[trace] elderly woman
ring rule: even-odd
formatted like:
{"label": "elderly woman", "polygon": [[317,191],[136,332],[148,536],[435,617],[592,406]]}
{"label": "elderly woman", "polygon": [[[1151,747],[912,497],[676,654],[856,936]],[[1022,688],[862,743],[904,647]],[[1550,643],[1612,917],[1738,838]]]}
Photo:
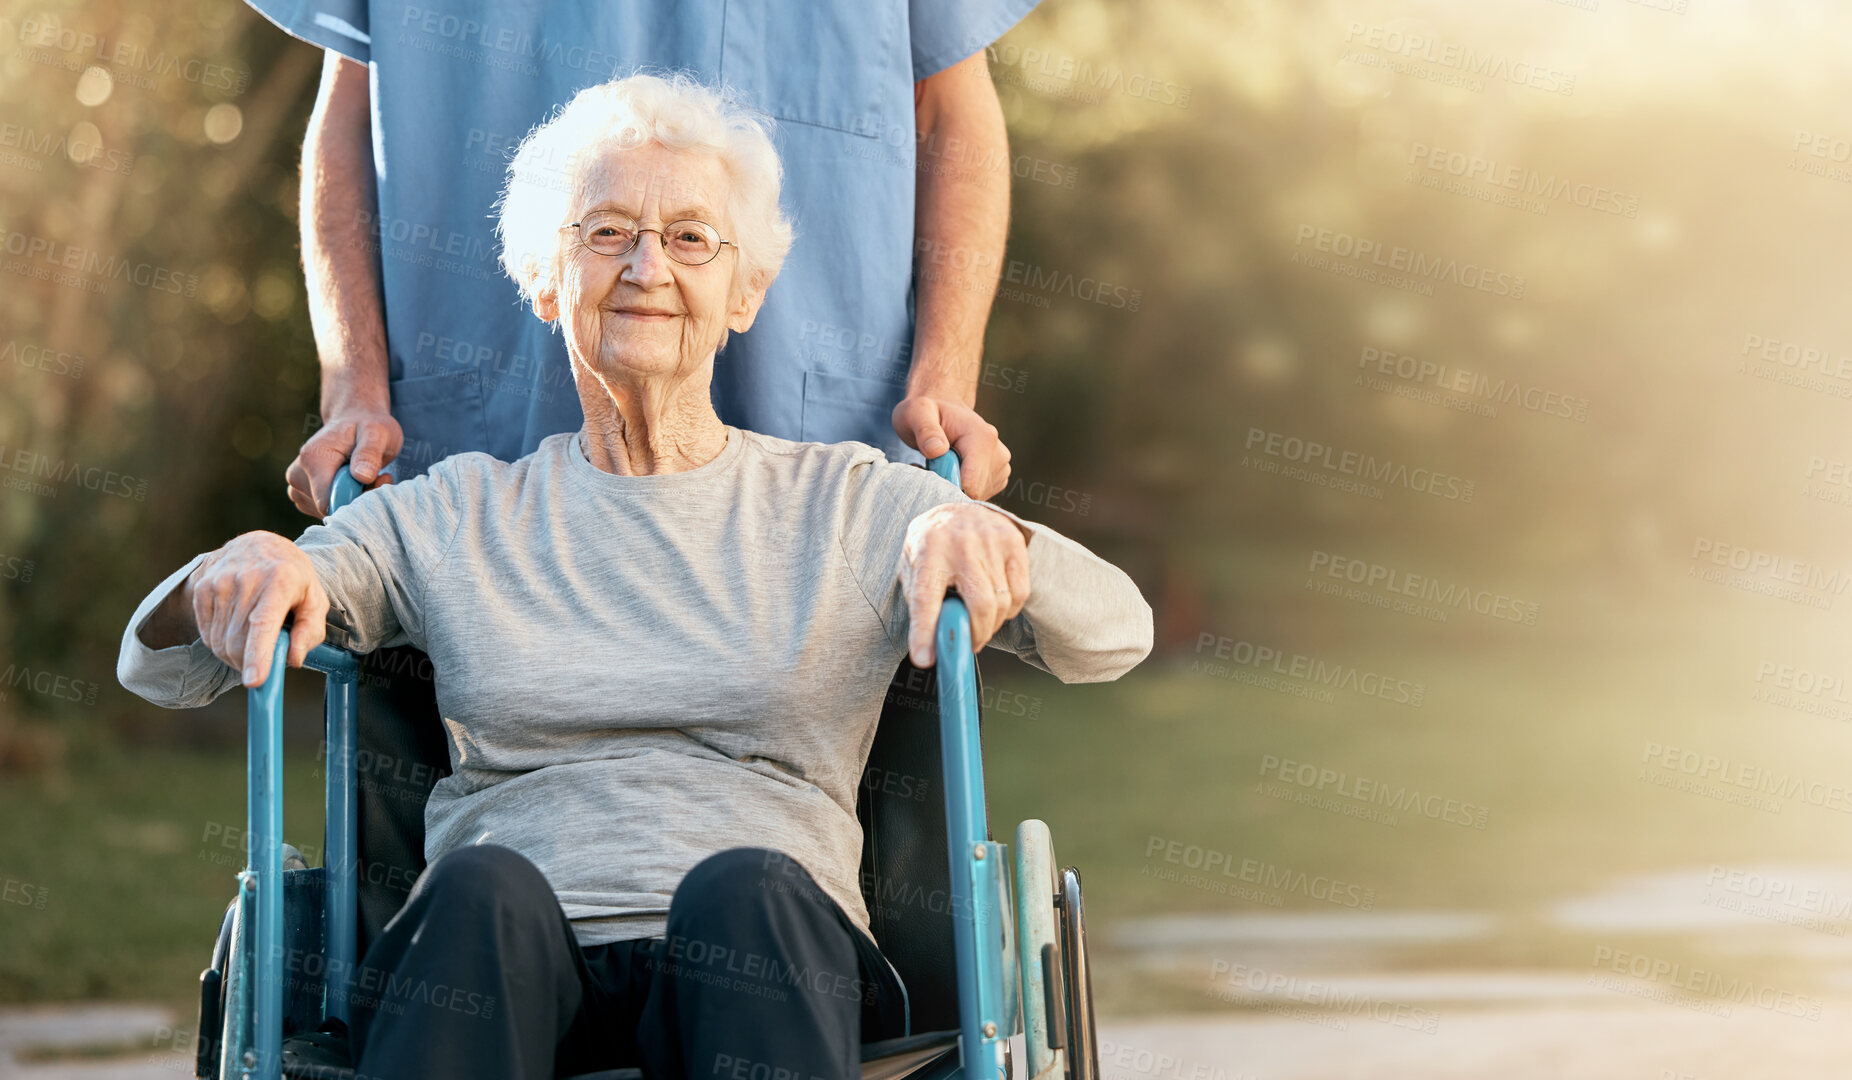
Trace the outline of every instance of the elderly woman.
{"label": "elderly woman", "polygon": [[794,444],[722,425],[708,399],[716,353],[730,331],[747,331],[791,241],[767,120],[688,80],[634,76],[585,90],[521,146],[499,211],[504,263],[537,315],[564,330],[586,424],[510,464],[476,452],[449,458],[418,479],[373,490],[296,539],[251,532],[186,564],[145,599],[125,632],[119,670],[124,685],[161,706],[199,706],[238,684],[260,685],[280,626],[292,619],[291,666],[323,638],[358,652],[410,641],[430,653],[452,767],[425,807],[427,870],[351,980],[357,1072],[366,1077],[533,1077],[640,1063],[651,1077],[730,1075],[859,1076],[859,1042],[905,1033],[904,989],[872,940],[860,888],[857,788],[889,681],[903,654],[930,666],[940,596],[952,584],[970,607],[976,645],[995,644],[1070,682],[1115,679],[1149,652],[1151,613],[1128,577],[1078,545],[860,444]]}

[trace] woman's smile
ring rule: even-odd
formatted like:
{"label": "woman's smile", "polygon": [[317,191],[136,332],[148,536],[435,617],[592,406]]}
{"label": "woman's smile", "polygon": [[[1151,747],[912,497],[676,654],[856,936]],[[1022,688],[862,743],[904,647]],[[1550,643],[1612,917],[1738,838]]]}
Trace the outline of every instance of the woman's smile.
{"label": "woman's smile", "polygon": [[665,322],[680,317],[680,313],[645,309],[621,308],[610,309],[610,313],[621,318],[631,319],[646,323]]}

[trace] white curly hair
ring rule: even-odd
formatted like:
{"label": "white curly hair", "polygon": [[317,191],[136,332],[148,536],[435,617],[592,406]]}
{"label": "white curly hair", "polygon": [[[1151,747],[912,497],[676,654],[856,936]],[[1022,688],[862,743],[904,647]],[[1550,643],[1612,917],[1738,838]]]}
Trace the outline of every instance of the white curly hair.
{"label": "white curly hair", "polygon": [[758,272],[766,284],[776,277],[794,237],[794,226],[779,206],[782,166],[772,142],[773,120],[728,91],[707,86],[686,73],[666,75],[633,74],[586,88],[525,136],[509,166],[505,185],[496,209],[502,263],[529,304],[553,276],[559,229],[569,223],[589,184],[606,178],[612,152],[656,143],[671,149],[710,153],[719,158],[730,185],[724,210],[730,221],[714,224],[739,247],[733,285],[736,292]]}

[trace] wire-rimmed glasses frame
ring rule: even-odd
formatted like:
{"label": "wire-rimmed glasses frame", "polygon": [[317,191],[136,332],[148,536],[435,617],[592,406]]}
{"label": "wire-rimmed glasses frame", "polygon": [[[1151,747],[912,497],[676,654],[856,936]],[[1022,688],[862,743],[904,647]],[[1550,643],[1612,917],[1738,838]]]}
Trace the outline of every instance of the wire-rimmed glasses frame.
{"label": "wire-rimmed glasses frame", "polygon": [[[683,265],[696,266],[705,265],[718,257],[723,247],[738,244],[721,236],[713,226],[698,219],[681,219],[666,224],[660,229],[641,229],[636,220],[621,211],[594,211],[561,229],[578,229],[580,244],[597,254],[620,257],[633,251],[645,233],[656,233],[667,256]],[[618,234],[607,237],[602,232],[613,228]],[[628,241],[621,239],[627,233]]]}

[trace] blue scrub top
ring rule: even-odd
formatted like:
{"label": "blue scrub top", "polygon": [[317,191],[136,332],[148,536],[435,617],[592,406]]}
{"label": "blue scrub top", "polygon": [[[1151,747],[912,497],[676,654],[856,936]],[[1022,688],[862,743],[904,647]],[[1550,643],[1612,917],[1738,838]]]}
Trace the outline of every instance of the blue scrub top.
{"label": "blue scrub top", "polygon": [[689,71],[704,81],[736,87],[777,119],[776,144],[785,169],[782,203],[797,225],[797,239],[751,331],[732,335],[716,362],[712,399],[724,422],[790,440],[867,442],[898,460],[921,460],[892,431],[890,412],[902,396],[911,357],[915,168],[914,83],[986,47],[1032,8],[1037,0],[686,0],[677,3],[454,0],[250,0],[253,7],[290,34],[370,65],[379,217],[371,222],[382,271],[392,409],[407,439],[390,472],[408,479],[449,454],[477,450],[514,461],[551,434],[579,429],[582,415],[562,338],[534,316],[498,263],[492,213],[514,149],[530,130],[581,89],[636,70]]}

